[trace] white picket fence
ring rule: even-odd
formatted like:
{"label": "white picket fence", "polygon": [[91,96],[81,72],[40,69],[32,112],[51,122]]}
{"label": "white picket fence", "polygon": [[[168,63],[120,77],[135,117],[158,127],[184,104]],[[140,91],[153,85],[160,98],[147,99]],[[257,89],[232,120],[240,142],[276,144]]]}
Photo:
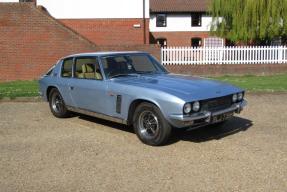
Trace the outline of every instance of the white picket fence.
{"label": "white picket fence", "polygon": [[276,63],[280,64],[287,63],[287,46],[250,46],[248,47],[198,47],[200,48],[192,47],[163,47],[161,50],[161,59],[163,65],[191,65],[214,64],[267,64]]}

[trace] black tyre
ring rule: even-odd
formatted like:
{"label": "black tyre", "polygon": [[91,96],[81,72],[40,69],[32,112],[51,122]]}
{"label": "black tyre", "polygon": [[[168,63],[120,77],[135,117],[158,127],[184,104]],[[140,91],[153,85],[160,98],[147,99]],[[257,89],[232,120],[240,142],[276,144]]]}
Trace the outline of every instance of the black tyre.
{"label": "black tyre", "polygon": [[148,103],[141,103],[136,109],[133,118],[133,125],[135,132],[140,140],[144,143],[153,146],[157,146],[164,145],[168,140],[172,129],[169,123],[166,121],[158,107],[152,104]]}
{"label": "black tyre", "polygon": [[50,91],[49,96],[49,103],[50,109],[54,116],[58,117],[59,118],[65,118],[69,116],[70,114],[65,105],[65,103],[59,91],[55,88],[54,88]]}

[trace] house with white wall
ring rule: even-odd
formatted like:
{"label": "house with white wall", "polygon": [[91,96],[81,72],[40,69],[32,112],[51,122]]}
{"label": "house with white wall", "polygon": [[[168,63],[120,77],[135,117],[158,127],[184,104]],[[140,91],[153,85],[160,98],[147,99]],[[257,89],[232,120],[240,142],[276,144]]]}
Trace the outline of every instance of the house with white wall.
{"label": "house with white wall", "polygon": [[[119,0],[37,0],[20,0],[20,2],[34,2],[38,6],[43,6],[49,14],[59,21],[79,34],[85,37],[97,45],[129,45],[152,44],[158,44],[162,46],[222,46],[224,42],[222,39],[211,37],[209,33],[212,19],[207,13],[208,7],[211,0]],[[0,2],[19,2],[19,0],[0,0]]]}
{"label": "house with white wall", "polygon": [[210,36],[209,32],[211,27],[212,17],[207,14],[208,8],[210,4],[211,0],[188,0],[190,1],[182,0],[150,0],[150,25],[149,27],[151,35],[151,42],[159,44],[162,46],[196,46],[194,47],[203,46],[223,46],[224,41],[222,39]]}

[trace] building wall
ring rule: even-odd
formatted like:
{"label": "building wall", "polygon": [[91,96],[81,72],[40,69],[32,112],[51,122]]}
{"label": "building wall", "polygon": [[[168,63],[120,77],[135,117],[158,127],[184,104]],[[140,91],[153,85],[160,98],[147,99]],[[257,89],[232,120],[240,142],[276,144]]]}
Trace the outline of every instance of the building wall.
{"label": "building wall", "polygon": [[145,1],[145,18],[149,18],[149,0],[41,0],[37,0],[37,5],[41,5],[47,8],[52,16],[58,19],[84,19],[105,18],[143,18],[144,2]]}
{"label": "building wall", "polygon": [[212,21],[212,17],[211,17],[204,15],[202,17],[202,25],[199,27],[192,27],[191,24],[191,14],[167,14],[167,26],[165,27],[156,27],[156,14],[151,14],[150,17],[150,31],[153,32],[205,32],[210,31],[210,25]]}
{"label": "building wall", "polygon": [[38,8],[32,3],[0,3],[0,81],[25,80],[39,79],[40,75],[44,74],[52,65],[56,63],[58,59],[67,55],[84,52],[101,51],[112,51],[141,50],[153,53],[155,55],[159,58],[160,50],[157,46],[142,45],[138,46],[101,46],[99,47],[82,36],[69,29],[57,20],[54,19],[39,7]]}
{"label": "building wall", "polygon": [[7,2],[15,2],[15,3],[20,1],[18,0],[0,0],[0,2],[6,3]]}
{"label": "building wall", "polygon": [[107,0],[103,1],[95,0],[52,0],[37,0],[37,4],[45,7],[51,15],[76,32],[84,36],[97,45],[130,45],[149,44],[149,0]]}
{"label": "building wall", "polygon": [[202,43],[204,43],[203,39],[209,37],[209,33],[207,32],[152,32],[151,35],[151,41],[152,43],[156,43],[156,39],[163,38],[167,39],[167,46],[191,46],[191,39],[194,38],[200,38],[202,39]]}
{"label": "building wall", "polygon": [[132,45],[149,44],[149,19],[142,20],[144,19],[133,19],[127,18],[125,19],[61,19],[60,21],[64,24],[83,36],[84,36],[97,45]]}
{"label": "building wall", "polygon": [[9,80],[13,80],[36,79],[55,63],[59,58],[72,53],[91,51],[94,50],[94,45],[85,39],[79,36],[60,24],[41,10],[35,7],[33,3],[0,3],[0,81]]}

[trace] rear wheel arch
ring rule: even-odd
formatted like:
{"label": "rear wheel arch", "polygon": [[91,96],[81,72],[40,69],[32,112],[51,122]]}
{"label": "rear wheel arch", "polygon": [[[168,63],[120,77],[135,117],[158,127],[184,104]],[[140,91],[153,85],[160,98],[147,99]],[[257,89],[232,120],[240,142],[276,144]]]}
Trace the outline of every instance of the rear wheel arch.
{"label": "rear wheel arch", "polygon": [[49,101],[49,96],[51,92],[53,89],[57,89],[59,92],[59,89],[57,87],[53,86],[48,86],[46,93],[47,101]]}
{"label": "rear wheel arch", "polygon": [[59,118],[65,118],[70,116],[70,112],[68,110],[62,97],[60,92],[59,91],[56,87],[51,87],[51,89],[48,96],[49,100],[49,103],[50,109],[53,115]]}

